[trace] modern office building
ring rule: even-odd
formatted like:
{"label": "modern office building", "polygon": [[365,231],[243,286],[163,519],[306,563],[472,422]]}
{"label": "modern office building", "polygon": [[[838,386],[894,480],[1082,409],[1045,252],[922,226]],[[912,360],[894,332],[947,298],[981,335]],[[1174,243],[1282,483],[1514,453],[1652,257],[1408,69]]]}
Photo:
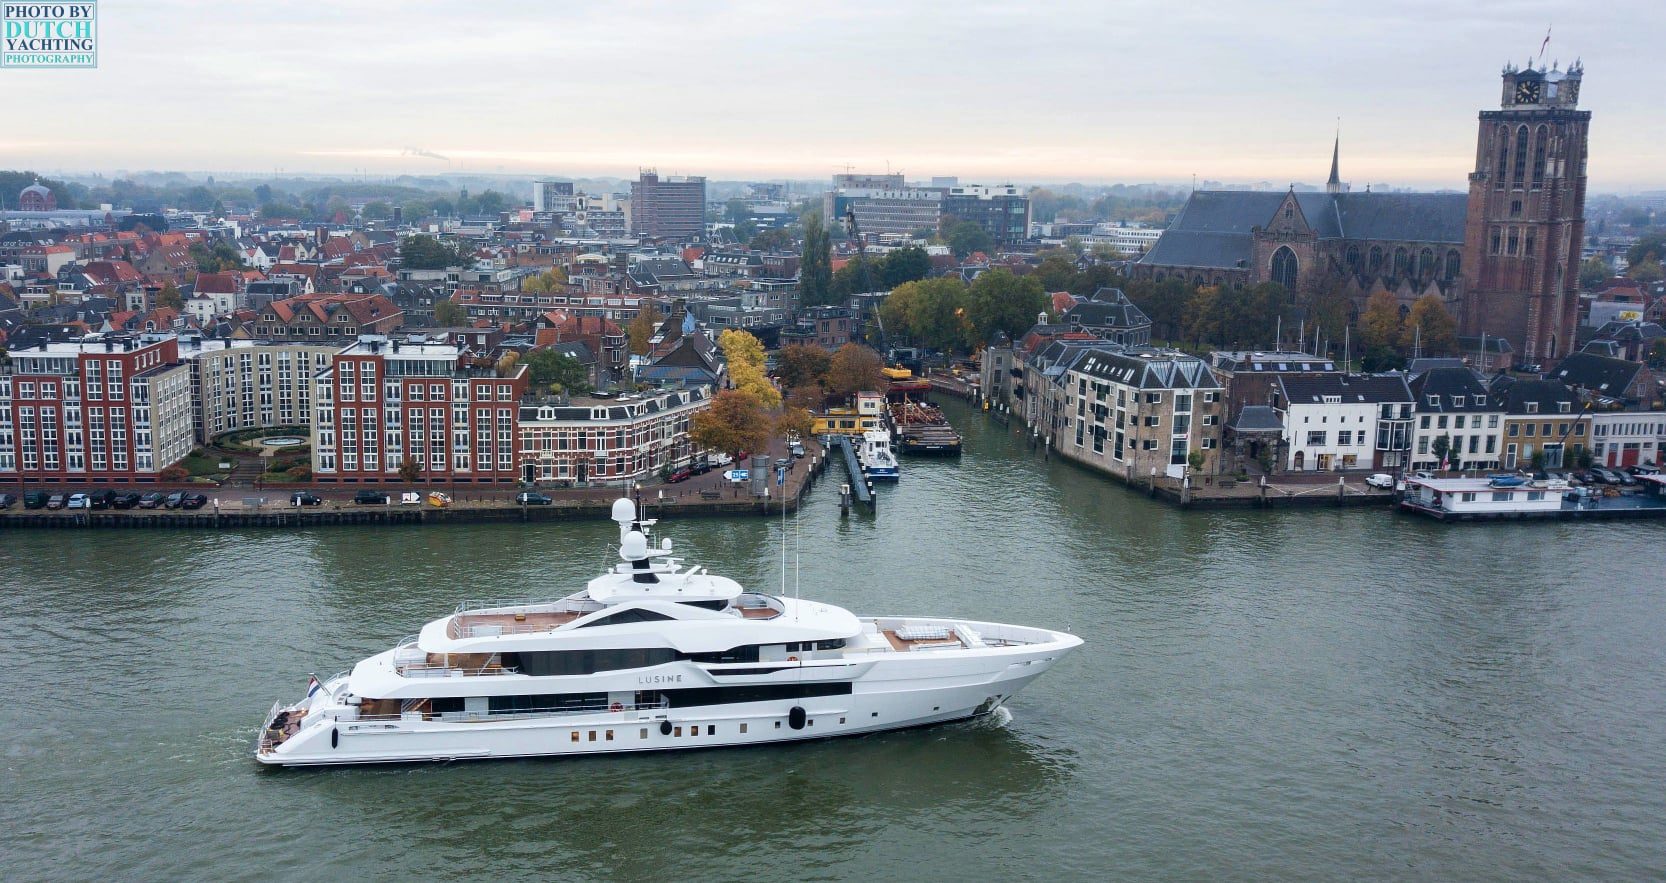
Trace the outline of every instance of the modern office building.
{"label": "modern office building", "polygon": [[669,178],[661,179],[654,171],[644,171],[632,185],[630,207],[631,233],[647,238],[698,239],[704,234],[706,183],[704,177]]}
{"label": "modern office building", "polygon": [[971,185],[950,187],[942,199],[942,213],[958,222],[970,222],[982,227],[997,244],[1010,246],[1027,239],[1030,223],[1030,200],[1021,189],[1012,184],[993,186]]}

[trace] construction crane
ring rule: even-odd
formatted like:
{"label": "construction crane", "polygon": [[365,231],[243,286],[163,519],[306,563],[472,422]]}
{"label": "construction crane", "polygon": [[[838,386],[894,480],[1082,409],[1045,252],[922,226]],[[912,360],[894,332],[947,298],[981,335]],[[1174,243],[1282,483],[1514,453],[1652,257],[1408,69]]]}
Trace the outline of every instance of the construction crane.
{"label": "construction crane", "polygon": [[[842,219],[846,234],[855,242],[857,250],[857,264],[861,293],[865,294],[873,291],[865,251],[865,243],[861,234],[856,216],[852,207],[847,206],[846,212]],[[885,331],[879,309],[873,309],[873,324],[877,330],[876,339],[868,341],[876,350],[880,351],[883,357],[885,341]],[[864,332],[864,338],[869,336]]]}

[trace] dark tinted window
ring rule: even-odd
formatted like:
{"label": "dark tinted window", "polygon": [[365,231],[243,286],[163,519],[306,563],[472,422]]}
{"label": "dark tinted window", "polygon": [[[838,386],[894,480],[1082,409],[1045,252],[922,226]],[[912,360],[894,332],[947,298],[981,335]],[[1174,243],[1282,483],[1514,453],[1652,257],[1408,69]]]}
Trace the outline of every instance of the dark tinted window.
{"label": "dark tinted window", "polygon": [[678,653],[670,648],[627,648],[614,649],[570,651],[527,652],[516,654],[503,654],[501,662],[505,667],[516,668],[523,674],[535,676],[558,676],[591,674],[596,672],[649,667],[676,661]]}
{"label": "dark tinted window", "polygon": [[665,614],[650,610],[635,608],[621,611],[583,624],[578,627],[586,627],[669,620],[674,618]]}

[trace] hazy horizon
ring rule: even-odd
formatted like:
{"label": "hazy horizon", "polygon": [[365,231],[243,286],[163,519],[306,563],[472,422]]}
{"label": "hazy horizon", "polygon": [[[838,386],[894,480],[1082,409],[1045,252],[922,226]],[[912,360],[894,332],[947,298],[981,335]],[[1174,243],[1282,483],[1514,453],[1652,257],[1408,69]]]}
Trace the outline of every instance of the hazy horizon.
{"label": "hazy horizon", "polygon": [[[747,0],[685,10],[629,2],[592,10],[510,2],[486,12],[441,3],[367,2],[344,8],[227,7],[174,0],[131,6],[106,0],[100,7],[100,66],[96,71],[0,69],[16,122],[0,135],[0,167],[73,174],[147,170],[240,175],[536,175],[632,178],[641,167],[724,180],[825,180],[836,171],[901,171],[912,180],[944,175],[981,183],[1189,185],[1191,180],[1320,184],[1328,170],[1332,139],[1340,126],[1344,180],[1462,191],[1473,162],[1477,111],[1498,106],[1500,67],[1534,57],[1558,7],[1546,2],[1439,4],[1424,0],[1365,10],[1296,0],[1272,4],[1057,3],[1041,8],[847,2],[831,8],[789,9]],[[1590,185],[1592,193],[1663,189],[1656,144],[1666,140],[1666,123],[1649,106],[1654,37],[1666,21],[1666,8],[1625,0],[1581,21],[1556,21],[1544,63],[1585,61],[1581,106],[1592,111]]]}

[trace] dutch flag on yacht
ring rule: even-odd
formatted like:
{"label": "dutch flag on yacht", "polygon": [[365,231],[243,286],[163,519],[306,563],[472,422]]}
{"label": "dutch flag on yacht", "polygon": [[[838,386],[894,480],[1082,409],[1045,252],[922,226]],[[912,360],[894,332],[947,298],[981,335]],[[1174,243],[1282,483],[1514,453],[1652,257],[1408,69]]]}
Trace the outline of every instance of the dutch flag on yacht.
{"label": "dutch flag on yacht", "polygon": [[311,675],[308,682],[306,694],[306,698],[310,698],[316,693],[322,691],[322,685],[315,675]]}

